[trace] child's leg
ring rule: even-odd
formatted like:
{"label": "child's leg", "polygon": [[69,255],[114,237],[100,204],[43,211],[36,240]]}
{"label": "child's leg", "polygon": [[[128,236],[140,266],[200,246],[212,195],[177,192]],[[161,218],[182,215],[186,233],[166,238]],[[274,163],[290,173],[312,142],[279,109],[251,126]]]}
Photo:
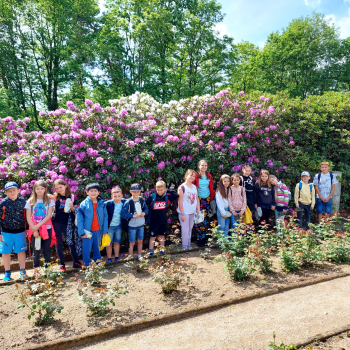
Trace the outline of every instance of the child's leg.
{"label": "child's leg", "polygon": [[101,239],[101,231],[91,231],[92,233],[92,241],[93,259],[94,261],[101,260],[101,255],[99,247]]}
{"label": "child's leg", "polygon": [[51,258],[50,260],[51,255],[50,248],[51,245],[52,229],[48,229],[49,237],[48,239],[42,239],[41,242],[42,249],[45,261],[45,264],[47,264],[51,263]]}
{"label": "child's leg", "polygon": [[316,205],[318,216],[318,223],[321,223],[323,212],[324,214],[324,203],[321,199],[317,198],[316,199]]}
{"label": "child's leg", "polygon": [[91,239],[87,238],[83,238],[82,241],[83,262],[83,264],[88,267],[91,261],[90,257],[92,246],[92,237]]}
{"label": "child's leg", "polygon": [[160,246],[164,247],[165,245],[165,235],[159,235],[158,238],[160,245]]}
{"label": "child's leg", "polygon": [[191,237],[194,224],[194,218],[195,214],[193,213],[194,214],[189,214],[188,217],[188,227],[187,244],[187,248],[189,248],[191,243]]}
{"label": "child's leg", "polygon": [[56,235],[56,243],[57,251],[61,265],[65,265],[64,259],[63,246],[63,237],[62,235],[64,227],[65,226],[65,230],[67,229],[67,225],[60,225],[62,224],[57,223],[53,223],[53,225]]}
{"label": "child's leg", "polygon": [[128,251],[129,256],[133,256],[133,254],[135,242],[129,242],[129,253]]}
{"label": "child's leg", "polygon": [[227,237],[228,235],[230,224],[230,218],[226,218],[225,221],[224,232],[224,236]]}
{"label": "child's leg", "polygon": [[73,238],[72,242],[73,240],[73,245],[70,245],[69,247],[72,258],[74,263],[79,263],[79,260],[77,255],[75,243]]}
{"label": "child's leg", "polygon": [[115,257],[119,257],[120,247],[120,243],[116,243],[115,241],[114,246],[114,251]]}
{"label": "child's leg", "polygon": [[265,226],[267,224],[269,224],[269,220],[271,212],[271,209],[261,208],[262,210],[262,216],[259,221],[260,224],[262,224],[262,222],[265,222]]}
{"label": "child's leg", "polygon": [[[38,268],[40,265],[40,250],[36,250],[35,247],[35,238],[33,234],[31,237],[31,238],[33,249],[34,260],[33,261],[33,266],[34,268]],[[41,239],[41,245],[42,243],[43,239],[42,241]]]}
{"label": "child's leg", "polygon": [[149,250],[153,250],[154,248],[156,237],[152,237],[151,235],[149,243]]}
{"label": "child's leg", "polygon": [[11,254],[4,254],[2,255],[4,267],[5,271],[6,271],[10,270],[11,262]]}
{"label": "child's leg", "polygon": [[140,256],[142,253],[143,240],[139,239],[137,239],[137,244],[138,242],[137,248],[138,252],[138,256]]}
{"label": "child's leg", "polygon": [[305,215],[305,220],[306,230],[309,230],[309,225],[311,217],[311,204],[309,205],[305,205],[303,206]]}
{"label": "child's leg", "polygon": [[[18,256],[18,258],[20,269],[25,269],[26,259],[26,252],[21,252],[17,254]],[[5,262],[4,265],[5,267]],[[5,269],[6,271],[6,266]]]}
{"label": "child's leg", "polygon": [[114,240],[114,249],[115,257],[118,258],[119,258],[120,247],[122,236],[122,227],[120,226],[118,226],[115,231],[114,237],[113,242]]}
{"label": "child's leg", "polygon": [[108,260],[109,259],[111,259],[112,255],[112,242],[110,245],[106,247],[106,252]]}
{"label": "child's leg", "polygon": [[181,227],[182,249],[183,248],[184,250],[187,249],[188,235],[189,228],[189,224],[188,215],[185,215],[185,221],[182,221],[181,218],[182,217],[180,213],[179,215],[179,219]]}
{"label": "child's leg", "polygon": [[138,227],[137,232],[138,249],[138,256],[140,256],[142,252],[143,245],[144,233],[144,226],[140,226],[142,227]]}
{"label": "child's leg", "polygon": [[[302,226],[303,220],[303,211],[297,211],[297,219],[299,224],[299,228],[301,228],[302,230],[303,224]],[[299,203],[299,207],[300,209],[304,209],[304,213],[305,212],[304,205],[301,203]]]}
{"label": "child's leg", "polygon": [[129,256],[133,256],[133,252],[136,239],[136,236],[137,228],[129,226]]}

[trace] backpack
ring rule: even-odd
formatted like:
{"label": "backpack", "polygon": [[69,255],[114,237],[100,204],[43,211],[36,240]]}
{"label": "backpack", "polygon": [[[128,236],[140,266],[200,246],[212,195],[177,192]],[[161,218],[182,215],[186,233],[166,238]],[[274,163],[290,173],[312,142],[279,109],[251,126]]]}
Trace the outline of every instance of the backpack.
{"label": "backpack", "polygon": [[[319,173],[317,174],[318,178],[318,184],[320,184],[321,180],[321,173]],[[333,183],[333,177],[334,175],[330,172],[329,172],[331,180],[331,186]]]}
{"label": "backpack", "polygon": [[[154,208],[156,197],[156,193],[152,193],[152,201],[150,205],[150,208],[149,213],[147,217],[147,225],[150,226],[151,217],[152,209]],[[165,194],[165,201],[166,205],[165,209],[168,209],[168,196],[169,195]]]}
{"label": "backpack", "polygon": [[[299,182],[299,200],[300,198],[300,192],[302,188],[302,182]],[[310,194],[312,194],[312,192],[313,184],[311,183],[309,183],[310,190]]]}
{"label": "backpack", "polygon": [[[174,205],[174,213],[178,213],[177,211],[179,206],[178,205],[178,200],[175,200]],[[183,192],[184,195],[185,191],[185,187],[186,186],[182,185],[178,188],[182,188],[181,189]]]}
{"label": "backpack", "polygon": [[[132,219],[125,219],[121,218],[122,230],[128,233],[129,227],[129,221]],[[129,202],[129,206],[128,211],[130,213],[134,213],[135,211],[134,200],[133,202],[132,198],[130,198],[126,201]],[[140,200],[141,208],[143,209],[145,205],[145,202],[143,198],[138,199]],[[146,216],[146,220],[147,222],[147,218]]]}

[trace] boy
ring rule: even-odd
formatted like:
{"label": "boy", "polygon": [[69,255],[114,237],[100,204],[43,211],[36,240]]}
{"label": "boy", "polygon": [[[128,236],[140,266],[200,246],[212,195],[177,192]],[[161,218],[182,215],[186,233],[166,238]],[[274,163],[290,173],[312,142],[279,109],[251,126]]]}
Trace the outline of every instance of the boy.
{"label": "boy", "polygon": [[27,276],[25,269],[26,255],[27,246],[26,241],[26,225],[27,227],[25,209],[26,201],[19,197],[20,190],[18,185],[14,182],[8,182],[5,186],[6,197],[1,201],[0,206],[0,254],[2,254],[3,262],[5,270],[4,281],[10,281],[11,277],[11,272],[10,268],[12,251],[17,254],[20,267],[20,278],[26,278]]}
{"label": "boy", "polygon": [[144,236],[144,231],[145,217],[148,213],[148,209],[145,203],[144,199],[140,198],[141,190],[141,184],[132,184],[130,191],[132,198],[131,198],[125,202],[122,209],[121,216],[123,219],[130,220],[128,223],[129,239],[129,255],[132,259],[135,242],[137,237],[138,247],[138,258],[143,257],[141,255]]}
{"label": "boy", "polygon": [[276,176],[272,175],[270,175],[270,180],[271,184],[275,186],[276,200],[276,205],[275,216],[277,232],[279,233],[280,231],[278,227],[278,220],[282,221],[282,225],[284,225],[284,215],[287,213],[289,200],[290,191],[288,187],[281,181],[278,180]]}
{"label": "boy", "polygon": [[111,197],[112,199],[106,202],[106,206],[108,217],[108,234],[111,239],[111,244],[106,248],[107,258],[108,258],[107,263],[112,263],[112,245],[114,245],[115,261],[119,261],[119,255],[121,239],[122,232],[121,213],[123,205],[127,200],[123,198],[123,194],[121,188],[116,187],[111,190]]}
{"label": "boy", "polygon": [[170,204],[176,200],[180,196],[175,192],[167,193],[166,183],[163,181],[158,181],[156,184],[156,193],[154,193],[147,198],[146,203],[150,207],[149,214],[149,227],[150,231],[149,254],[151,257],[154,253],[154,247],[156,238],[158,235],[159,239],[160,245],[164,247],[165,243],[165,236],[167,229],[167,210]]}
{"label": "boy", "polygon": [[303,210],[305,214],[305,218],[306,230],[309,230],[309,226],[311,214],[311,212],[314,208],[315,204],[315,188],[313,184],[309,183],[310,175],[306,170],[301,173],[301,181],[296,185],[294,198],[295,204],[297,209],[304,209],[297,211],[297,218],[299,222],[299,226],[302,230],[303,225],[302,224],[303,214]]}
{"label": "boy", "polygon": [[333,174],[329,172],[330,167],[329,162],[321,162],[320,167],[321,169],[321,173],[316,174],[314,178],[313,183],[315,187],[316,195],[316,202],[318,217],[318,222],[321,223],[322,215],[323,213],[332,214],[332,197],[335,190],[335,186],[338,182],[336,178]]}
{"label": "boy", "polygon": [[99,247],[102,236],[102,234],[107,234],[108,228],[108,217],[105,203],[103,199],[98,198],[100,191],[100,186],[96,183],[91,183],[86,186],[85,191],[88,196],[80,205],[77,216],[78,235],[82,238],[83,262],[85,266],[89,265],[91,261],[90,256],[92,248],[93,252],[93,259],[95,262],[101,258]]}

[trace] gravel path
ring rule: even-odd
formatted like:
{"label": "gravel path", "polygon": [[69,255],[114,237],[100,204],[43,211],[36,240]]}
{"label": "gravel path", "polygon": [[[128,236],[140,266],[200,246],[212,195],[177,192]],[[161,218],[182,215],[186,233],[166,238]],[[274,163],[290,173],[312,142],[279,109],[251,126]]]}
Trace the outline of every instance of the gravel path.
{"label": "gravel path", "polygon": [[163,326],[157,327],[74,349],[104,350],[115,349],[140,349],[145,350],[162,349],[201,350],[218,349],[265,350],[272,339],[272,335],[275,330],[277,342],[281,340],[286,344],[305,341],[310,337],[350,324],[349,310],[350,306],[350,295],[349,291],[350,277],[345,277],[272,296],[232,306],[210,313]]}

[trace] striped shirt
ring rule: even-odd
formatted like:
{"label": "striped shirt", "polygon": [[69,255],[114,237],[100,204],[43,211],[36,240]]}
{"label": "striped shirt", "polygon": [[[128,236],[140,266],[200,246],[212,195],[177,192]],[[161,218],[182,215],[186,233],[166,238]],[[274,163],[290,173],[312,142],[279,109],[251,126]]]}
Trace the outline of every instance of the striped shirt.
{"label": "striped shirt", "polygon": [[281,181],[279,181],[275,187],[276,195],[276,201],[277,207],[283,207],[284,209],[288,209],[288,204],[289,200],[290,192],[289,188]]}

